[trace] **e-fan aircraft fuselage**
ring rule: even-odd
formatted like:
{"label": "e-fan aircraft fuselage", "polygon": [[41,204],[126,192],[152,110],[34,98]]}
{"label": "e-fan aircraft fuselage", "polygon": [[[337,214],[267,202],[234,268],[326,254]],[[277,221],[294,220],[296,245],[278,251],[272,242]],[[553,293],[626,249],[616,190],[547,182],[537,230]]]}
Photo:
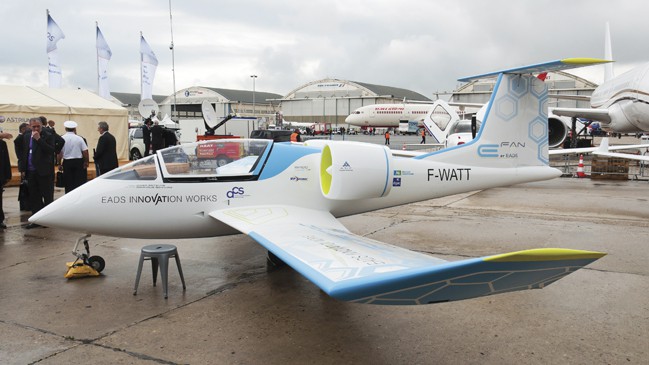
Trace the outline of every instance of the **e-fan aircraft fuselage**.
{"label": "e-fan aircraft fuselage", "polygon": [[[154,155],[121,167],[70,192],[31,217],[30,222],[92,234],[140,238],[180,238],[207,237],[245,233],[333,297],[347,301],[376,304],[424,304],[458,300],[519,290],[541,288],[603,256],[598,252],[558,249],[537,249],[451,262],[383,243],[351,233],[335,218],[458,193],[554,178],[561,172],[548,166],[546,102],[547,90],[543,82],[527,74],[538,68],[562,69],[602,62],[590,59],[568,59],[499,72],[498,81],[480,130],[475,139],[463,145],[432,153],[404,154],[379,145],[354,142],[316,140],[303,143],[275,143],[271,141],[239,139],[200,142],[167,148]],[[227,164],[219,165],[225,155],[231,161]]]}

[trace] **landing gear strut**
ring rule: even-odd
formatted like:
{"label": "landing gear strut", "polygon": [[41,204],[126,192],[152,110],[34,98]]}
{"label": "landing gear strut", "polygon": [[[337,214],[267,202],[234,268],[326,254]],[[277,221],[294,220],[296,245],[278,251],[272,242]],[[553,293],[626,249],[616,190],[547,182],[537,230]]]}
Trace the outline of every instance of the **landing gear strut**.
{"label": "landing gear strut", "polygon": [[287,264],[271,252],[269,250],[267,253],[267,259],[266,263],[267,271],[271,271],[279,269],[287,265]]}
{"label": "landing gear strut", "polygon": [[[82,261],[86,265],[91,267],[98,272],[102,272],[105,267],[105,261],[102,257],[98,256],[90,256],[89,246],[88,239],[91,235],[87,234],[78,239],[72,253],[77,259]],[[79,251],[79,246],[82,241],[84,246],[85,252]]]}

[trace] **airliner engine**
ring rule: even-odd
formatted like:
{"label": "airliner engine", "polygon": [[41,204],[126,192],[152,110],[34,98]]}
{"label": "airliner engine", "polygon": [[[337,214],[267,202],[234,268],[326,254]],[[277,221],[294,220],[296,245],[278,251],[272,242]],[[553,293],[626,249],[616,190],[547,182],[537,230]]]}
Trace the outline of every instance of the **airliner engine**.
{"label": "airliner engine", "polygon": [[320,185],[323,195],[327,198],[335,200],[349,200],[375,198],[385,196],[390,191],[391,185],[389,181],[392,162],[392,155],[388,147],[377,145],[372,145],[355,142],[335,142],[325,144],[322,151],[320,166]]}
{"label": "airliner engine", "polygon": [[564,118],[552,115],[549,115],[548,120],[548,126],[549,130],[548,137],[548,144],[550,148],[560,147],[568,136],[568,132],[570,129],[569,125],[570,121],[569,118],[564,119]]}

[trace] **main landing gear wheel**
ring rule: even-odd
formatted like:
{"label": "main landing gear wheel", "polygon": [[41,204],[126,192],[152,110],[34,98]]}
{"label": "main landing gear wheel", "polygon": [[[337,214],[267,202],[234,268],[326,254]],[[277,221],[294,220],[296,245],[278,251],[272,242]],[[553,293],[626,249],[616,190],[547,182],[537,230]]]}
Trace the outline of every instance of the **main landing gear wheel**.
{"label": "main landing gear wheel", "polygon": [[267,271],[271,271],[279,269],[287,265],[287,264],[271,252],[269,250],[267,253],[267,262],[266,260],[267,266]]}
{"label": "main landing gear wheel", "polygon": [[101,273],[105,267],[105,261],[102,257],[98,256],[92,256],[88,258],[88,265],[90,266],[98,272]]}

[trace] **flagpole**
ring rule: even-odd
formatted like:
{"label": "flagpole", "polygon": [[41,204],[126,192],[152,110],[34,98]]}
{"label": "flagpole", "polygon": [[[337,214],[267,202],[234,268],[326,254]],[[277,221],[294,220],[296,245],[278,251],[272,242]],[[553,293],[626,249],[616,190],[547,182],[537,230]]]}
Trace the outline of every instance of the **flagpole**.
{"label": "flagpole", "polygon": [[175,54],[173,36],[172,14],[171,9],[171,0],[169,0],[169,7],[170,23],[171,41],[170,48],[172,55],[172,68],[173,90],[173,102],[171,110],[171,117],[173,121],[174,112],[176,107],[176,91],[175,68]]}
{"label": "flagpole", "polygon": [[98,21],[95,22],[96,26],[95,32],[96,46],[96,55],[97,75],[97,94],[101,96],[100,77],[99,56],[99,51],[97,41],[98,25]]}
{"label": "flagpole", "polygon": [[143,93],[142,84],[142,76],[143,78],[142,72],[142,68],[143,56],[141,48],[141,44],[143,35],[142,31],[140,31],[140,42],[139,40],[140,46],[140,79],[141,93],[140,91],[141,97],[141,101],[142,99],[142,91]]}

